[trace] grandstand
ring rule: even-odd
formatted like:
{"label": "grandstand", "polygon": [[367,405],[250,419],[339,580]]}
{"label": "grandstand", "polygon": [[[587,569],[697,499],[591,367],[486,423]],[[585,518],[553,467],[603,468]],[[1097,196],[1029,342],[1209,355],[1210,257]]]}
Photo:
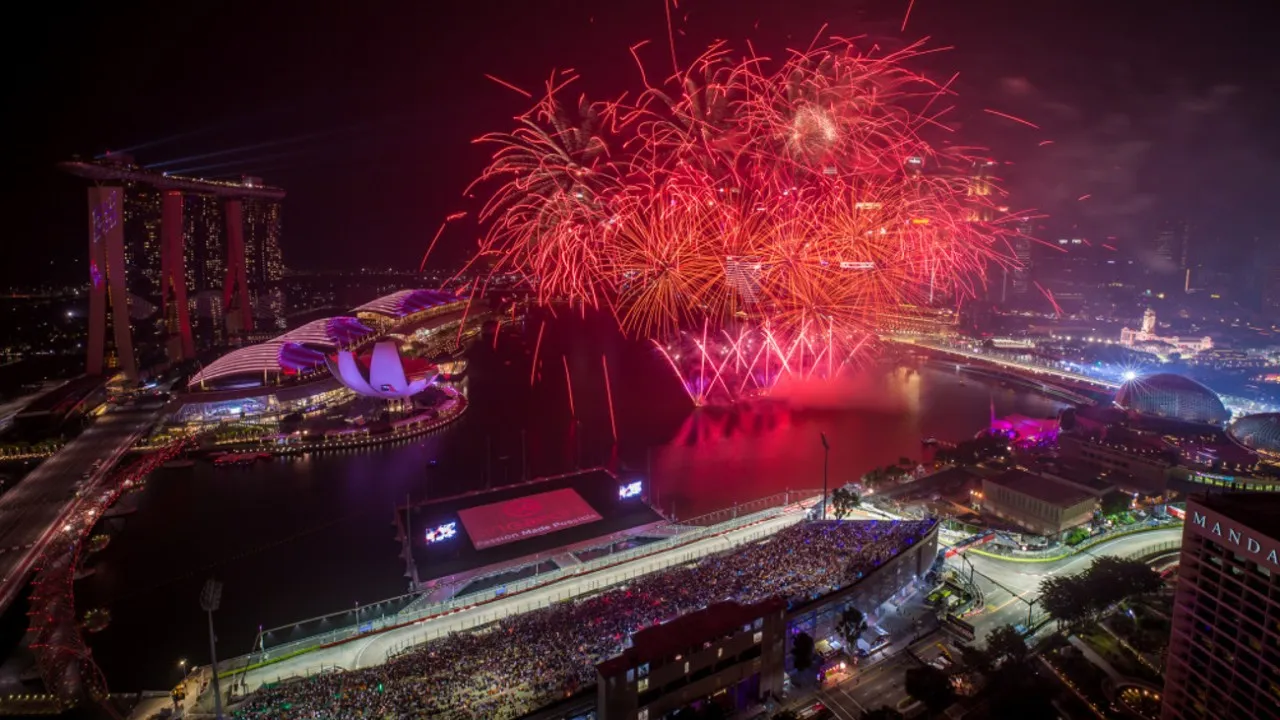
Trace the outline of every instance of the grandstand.
{"label": "grandstand", "polygon": [[902,585],[922,573],[936,553],[936,522],[926,520],[910,522],[870,521],[834,522],[811,521],[787,527],[768,539],[638,579],[600,593],[505,618],[493,624],[431,640],[411,648],[382,665],[348,672],[328,673],[256,691],[233,711],[236,717],[267,720],[323,716],[364,717],[516,718],[568,698],[589,698],[595,691],[598,665],[625,652],[634,634],[726,600],[751,606],[774,598],[785,605],[789,616],[810,624],[831,596],[846,600],[863,585],[873,586],[878,594],[858,600],[874,608]]}

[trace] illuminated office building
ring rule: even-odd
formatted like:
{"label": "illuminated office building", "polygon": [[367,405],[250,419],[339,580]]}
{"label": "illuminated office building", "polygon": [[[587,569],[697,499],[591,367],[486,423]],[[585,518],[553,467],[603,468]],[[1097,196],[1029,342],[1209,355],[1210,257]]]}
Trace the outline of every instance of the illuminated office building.
{"label": "illuminated office building", "polygon": [[[284,268],[280,246],[281,224],[281,207],[279,201],[263,198],[248,198],[244,204],[245,246],[245,266],[249,284],[260,292],[282,277]],[[246,178],[246,182],[253,182],[254,178]]]}
{"label": "illuminated office building", "polygon": [[1280,719],[1280,496],[1254,493],[1246,494],[1227,493],[1192,499],[1187,503],[1178,580],[1166,668],[1162,720]]}
{"label": "illuminated office building", "polygon": [[129,182],[124,185],[123,201],[124,239],[124,263],[129,272],[127,287],[130,294],[154,302],[159,299],[161,284],[161,241],[160,232],[162,208],[162,190],[139,182]]}

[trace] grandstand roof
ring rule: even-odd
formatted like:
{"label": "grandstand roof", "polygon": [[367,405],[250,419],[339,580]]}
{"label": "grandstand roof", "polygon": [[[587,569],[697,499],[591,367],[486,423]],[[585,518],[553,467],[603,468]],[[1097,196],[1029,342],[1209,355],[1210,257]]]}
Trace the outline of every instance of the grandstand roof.
{"label": "grandstand roof", "polygon": [[396,318],[403,317],[435,307],[457,302],[462,299],[448,291],[417,289],[415,290],[401,290],[371,301],[352,310],[353,314],[366,313],[373,313]]}

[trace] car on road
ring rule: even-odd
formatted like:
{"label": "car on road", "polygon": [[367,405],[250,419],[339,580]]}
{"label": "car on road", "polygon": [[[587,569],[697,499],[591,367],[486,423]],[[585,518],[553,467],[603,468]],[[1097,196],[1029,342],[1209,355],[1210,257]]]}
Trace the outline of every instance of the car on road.
{"label": "car on road", "polygon": [[827,707],[821,702],[814,702],[814,703],[799,710],[795,714],[796,720],[829,720],[835,717],[834,711]]}

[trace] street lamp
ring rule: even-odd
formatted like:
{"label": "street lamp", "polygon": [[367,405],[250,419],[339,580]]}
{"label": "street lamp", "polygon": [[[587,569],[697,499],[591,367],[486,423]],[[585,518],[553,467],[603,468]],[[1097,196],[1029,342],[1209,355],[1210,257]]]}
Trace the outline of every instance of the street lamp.
{"label": "street lamp", "polygon": [[823,480],[823,490],[821,504],[821,519],[825,521],[826,517],[827,503],[828,481],[829,452],[830,446],[824,432],[820,432],[820,436],[824,451]]}
{"label": "street lamp", "polygon": [[212,613],[219,608],[222,589],[222,584],[210,578],[205,584],[200,595],[200,603],[203,610],[207,612],[211,663],[211,668],[215,697],[215,718],[219,720],[223,718],[219,679],[218,675],[216,651],[216,638],[212,618]]}

